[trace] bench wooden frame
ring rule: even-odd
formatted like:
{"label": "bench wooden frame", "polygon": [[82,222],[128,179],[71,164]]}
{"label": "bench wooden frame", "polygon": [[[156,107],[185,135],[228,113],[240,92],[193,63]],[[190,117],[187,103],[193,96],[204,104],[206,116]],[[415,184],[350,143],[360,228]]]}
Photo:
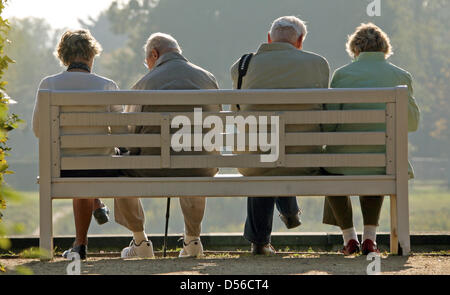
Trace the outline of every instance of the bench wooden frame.
{"label": "bench wooden frame", "polygon": [[[40,110],[39,170],[40,174],[40,247],[45,250],[44,259],[53,257],[52,200],[76,198],[153,197],[179,197],[200,195],[212,197],[265,196],[390,195],[391,236],[390,253],[408,255],[410,251],[408,188],[408,176],[407,87],[400,86],[395,88],[353,89],[256,90],[147,91],[131,91],[97,92],[81,91],[77,92],[40,90],[39,94]],[[280,159],[273,163],[261,163],[258,155],[243,154],[230,156],[214,155],[170,155],[170,121],[176,113],[68,113],[60,111],[63,107],[72,106],[112,105],[171,105],[288,104],[364,103],[386,103],[386,110],[367,110],[247,112],[254,115],[276,115],[280,117]],[[60,178],[61,170],[97,169],[194,168],[229,167],[235,168],[256,167],[321,167],[325,166],[344,167],[386,167],[386,175],[360,176],[300,176],[248,177],[221,176],[211,177],[98,178]],[[316,124],[320,123],[386,123],[386,132],[316,133],[284,133],[286,124]],[[135,147],[161,147],[161,154],[154,156],[137,156],[61,157],[61,148],[131,146]],[[116,126],[121,125],[161,125],[161,134],[75,135],[59,135],[62,126]],[[386,145],[386,154],[286,154],[283,147],[299,145],[328,145]],[[219,116],[234,114],[221,112]]]}

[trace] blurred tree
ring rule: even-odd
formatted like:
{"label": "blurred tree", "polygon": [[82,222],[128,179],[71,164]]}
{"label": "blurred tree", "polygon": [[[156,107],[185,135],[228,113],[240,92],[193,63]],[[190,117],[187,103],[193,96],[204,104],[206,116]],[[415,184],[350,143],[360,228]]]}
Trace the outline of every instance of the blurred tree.
{"label": "blurred tree", "polygon": [[89,29],[91,33],[97,40],[102,46],[103,50],[103,54],[110,53],[119,48],[126,46],[127,40],[127,35],[113,32],[111,23],[108,17],[108,10],[104,10],[106,11],[101,12],[96,19],[89,17],[88,20],[79,20],[80,25],[82,28]]}
{"label": "blurred tree", "polygon": [[[11,107],[12,111],[28,122],[31,122],[35,99],[37,89],[41,80],[47,75],[54,74],[61,71],[62,69],[53,54],[54,49],[61,32],[52,30],[49,25],[44,19],[31,18],[17,19],[13,18],[10,20],[11,28],[8,37],[12,42],[6,46],[6,51],[9,56],[16,61],[8,70],[5,74],[5,79],[9,81],[8,88],[9,94],[19,102]],[[11,134],[9,143],[15,152],[11,157],[10,161],[12,166],[17,173],[14,177],[8,177],[8,181],[14,186],[27,190],[36,190],[37,188],[35,179],[38,174],[38,151],[37,140],[34,136],[31,130],[31,125],[24,124],[13,134]]]}
{"label": "blurred tree", "polygon": [[450,157],[450,150],[442,147],[450,146],[450,104],[448,98],[450,91],[450,32],[447,25],[450,19],[450,1],[444,0],[422,1],[399,0],[395,1],[388,1],[389,8],[396,14],[393,24],[391,37],[394,45],[395,54],[392,59],[399,65],[411,72],[414,78],[415,94],[422,111],[421,131],[411,135],[411,142],[415,145],[415,155],[434,157]]}
{"label": "blurred tree", "polygon": [[[234,0],[225,1],[217,0],[200,0],[193,2],[178,0],[135,0],[125,1],[115,0],[105,12],[114,33],[128,36],[126,48],[118,48],[115,52],[104,57],[101,63],[103,70],[122,87],[130,87],[147,70],[143,66],[144,53],[143,45],[150,34],[159,31],[172,34],[178,41],[188,59],[212,72],[222,87],[228,89],[231,85],[229,69],[234,61],[248,51],[255,51],[260,43],[266,40],[271,21],[282,15],[297,15],[307,20],[311,33],[305,44],[307,50],[311,50],[338,60],[338,64],[332,66],[342,65],[347,59],[344,49],[345,37],[354,26],[364,19],[365,4],[358,0],[333,0],[326,3],[303,0],[281,0],[277,2],[269,0],[246,1]],[[326,23],[339,22],[345,15],[346,23],[333,28],[332,35]],[[340,47],[342,51],[329,46],[330,43]],[[333,11],[333,14],[324,14],[324,11]]]}
{"label": "blurred tree", "polygon": [[[0,3],[0,249],[7,249],[10,247],[10,243],[6,236],[6,229],[2,222],[3,213],[2,212],[6,207],[6,199],[15,196],[14,192],[7,186],[4,177],[5,174],[9,174],[13,173],[7,169],[9,168],[6,158],[10,149],[7,144],[8,138],[8,133],[17,127],[17,123],[20,121],[16,115],[9,113],[9,104],[14,101],[6,94],[5,89],[7,82],[3,78],[4,73],[8,66],[13,60],[5,54],[4,49],[5,45],[8,41],[7,36],[10,27],[8,21],[2,18],[1,14],[5,6],[6,0],[1,0]],[[0,264],[0,272],[5,271],[4,267]]]}
{"label": "blurred tree", "polygon": [[143,46],[149,33],[151,11],[158,5],[159,0],[134,0],[126,1],[114,0],[105,13],[106,16],[110,22],[112,31],[119,35],[127,35],[127,40],[126,47],[120,48],[111,53],[104,56],[102,60],[101,65],[105,72],[109,72],[109,77],[118,83],[121,88],[129,88],[147,71],[143,65],[144,59]]}
{"label": "blurred tree", "polygon": [[35,18],[16,19],[14,18],[10,20],[12,27],[8,37],[12,41],[6,49],[9,56],[16,61],[14,65],[9,68],[5,76],[9,83],[10,93],[19,103],[13,108],[25,118],[31,118],[35,100],[36,90],[40,82],[46,75],[55,74],[62,70],[53,54],[56,43],[59,34],[52,31],[49,25],[44,19]]}

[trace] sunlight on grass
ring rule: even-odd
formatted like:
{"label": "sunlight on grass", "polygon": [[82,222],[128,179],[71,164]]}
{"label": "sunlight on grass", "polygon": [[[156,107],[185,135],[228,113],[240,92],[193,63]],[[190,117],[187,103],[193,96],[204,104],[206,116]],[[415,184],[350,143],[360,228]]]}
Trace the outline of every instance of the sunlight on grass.
{"label": "sunlight on grass", "polygon": [[[410,219],[412,232],[429,232],[450,231],[450,192],[445,183],[434,181],[412,181],[410,185]],[[246,201],[242,198],[235,200],[228,198],[209,198],[203,224],[203,232],[243,232],[246,212]],[[11,202],[5,212],[4,222],[10,232],[14,235],[25,235],[36,234],[39,222],[38,217],[38,207],[39,201],[37,192],[20,192],[22,201]],[[338,232],[337,228],[322,224],[323,198],[299,198],[299,202],[304,212],[302,219],[302,226],[289,232]],[[143,199],[147,222],[146,227],[149,233],[164,233],[165,199]],[[53,210],[54,214],[60,212],[58,221],[54,225],[55,235],[63,235],[74,234],[72,207],[72,200],[54,200]],[[90,228],[90,234],[128,234],[127,230],[114,222],[112,213],[110,222],[100,227],[93,221]],[[169,233],[178,233],[183,232],[183,219],[178,201],[174,201],[172,206],[169,227]],[[379,231],[390,232],[389,198],[386,197],[381,215]],[[354,208],[354,221],[358,232],[362,229],[362,218],[358,198],[354,197],[352,201]],[[274,231],[288,231],[279,219],[276,212],[274,218]],[[114,206],[113,200],[109,199],[104,201],[111,210]]]}

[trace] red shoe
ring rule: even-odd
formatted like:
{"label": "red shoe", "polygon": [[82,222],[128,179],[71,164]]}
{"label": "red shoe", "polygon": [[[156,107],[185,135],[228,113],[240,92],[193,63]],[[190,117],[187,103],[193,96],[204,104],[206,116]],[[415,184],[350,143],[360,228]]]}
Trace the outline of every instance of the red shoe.
{"label": "red shoe", "polygon": [[376,253],[380,253],[379,249],[377,247],[375,242],[369,239],[367,239],[363,242],[362,247],[362,254],[364,255],[368,255],[368,254],[373,252]]}
{"label": "red shoe", "polygon": [[346,256],[348,256],[353,254],[361,252],[360,251],[360,246],[359,242],[353,239],[347,243],[347,245],[340,251]]}

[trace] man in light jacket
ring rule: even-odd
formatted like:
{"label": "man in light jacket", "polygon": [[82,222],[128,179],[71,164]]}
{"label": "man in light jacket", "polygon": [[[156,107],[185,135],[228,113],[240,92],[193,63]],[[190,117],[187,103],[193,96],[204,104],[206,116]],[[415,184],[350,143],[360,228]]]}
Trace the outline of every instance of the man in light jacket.
{"label": "man in light jacket", "polygon": [[[242,89],[264,89],[329,88],[329,66],[327,60],[320,55],[303,50],[303,43],[307,34],[307,28],[303,21],[293,16],[283,16],[274,21],[268,34],[268,42],[261,45],[250,61],[247,73],[242,82]],[[244,237],[252,243],[252,253],[268,255],[275,252],[270,243],[271,239],[274,205],[276,205],[281,214],[281,218],[288,228],[300,225],[299,212],[296,197],[275,197],[249,197],[247,205],[247,216],[244,233]],[[314,175],[319,174],[319,169],[313,168],[243,168],[238,171],[246,176]],[[319,104],[312,104],[308,105],[240,105],[240,109],[245,111],[308,110],[319,110],[323,107]],[[320,125],[288,125],[285,132],[320,132]],[[321,147],[305,147],[295,146],[286,148],[286,153],[317,153],[321,152]],[[238,86],[238,69],[240,61],[239,60],[231,67],[231,75],[234,88]]]}
{"label": "man in light jacket", "polygon": [[[145,63],[150,71],[133,86],[133,90],[172,90],[207,89],[218,89],[218,85],[214,76],[207,71],[191,63],[182,55],[182,51],[176,40],[170,34],[156,33],[150,36],[145,46],[146,56]],[[204,214],[206,203],[206,197],[184,197],[179,199],[185,222],[185,229],[183,247],[179,256],[184,257],[199,256],[203,254],[203,248],[200,240],[201,224]],[[210,169],[162,169],[128,170],[123,171],[128,176],[134,177],[195,176],[214,176],[219,170],[215,168]],[[115,208],[116,221],[124,226],[131,220],[136,220],[136,227],[141,229],[144,218],[134,218],[134,216],[144,216],[140,199],[135,199],[134,205],[130,207],[129,203],[119,204]],[[153,256],[152,244],[143,233],[136,233],[129,247],[122,250],[122,257],[144,257]],[[195,106],[144,106],[129,106],[125,107],[125,112],[170,112],[177,111],[192,112]],[[135,148],[130,150],[131,155],[160,155],[159,148]],[[154,126],[137,126],[131,128],[131,132],[140,134],[149,133],[159,133],[159,128]],[[204,107],[204,111],[220,111],[220,105]],[[182,152],[186,155],[190,152]]]}

